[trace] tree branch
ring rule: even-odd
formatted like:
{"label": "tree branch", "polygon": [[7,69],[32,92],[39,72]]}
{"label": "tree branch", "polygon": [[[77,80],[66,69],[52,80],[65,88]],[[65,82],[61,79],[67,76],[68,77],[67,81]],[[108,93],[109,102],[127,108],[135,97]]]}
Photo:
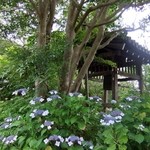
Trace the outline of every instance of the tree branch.
{"label": "tree branch", "polygon": [[111,5],[117,2],[119,2],[119,0],[110,0],[110,2],[106,3],[102,3],[101,5],[101,3],[96,6],[90,7],[88,8],[86,12],[85,12],[83,16],[80,20],[80,21],[77,26],[76,25],[75,31],[78,31],[81,26],[85,20],[86,18],[89,14],[90,13],[95,10],[97,9]]}
{"label": "tree branch", "polygon": [[[122,14],[126,9],[127,8],[129,8],[130,4],[122,6],[112,14],[105,19],[104,18],[104,22],[102,22],[93,26],[93,28],[104,25],[109,24],[117,20]],[[115,15],[116,17],[114,17]],[[119,13],[119,14],[118,15],[118,13]],[[116,16],[116,15],[117,15],[118,16]]]}
{"label": "tree branch", "polygon": [[114,32],[116,33],[113,33],[109,39],[101,45],[100,45],[98,49],[101,49],[108,45],[113,39],[119,35],[119,32]]}
{"label": "tree branch", "polygon": [[76,23],[80,13],[82,9],[83,3],[84,5],[84,0],[82,0],[80,4],[78,4],[78,5],[75,16],[74,21],[73,25],[74,23],[74,27]]}

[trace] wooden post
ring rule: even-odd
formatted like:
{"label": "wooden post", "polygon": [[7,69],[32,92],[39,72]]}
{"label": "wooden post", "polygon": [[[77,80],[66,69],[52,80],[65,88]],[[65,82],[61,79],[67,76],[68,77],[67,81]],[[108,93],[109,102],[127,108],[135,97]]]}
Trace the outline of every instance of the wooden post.
{"label": "wooden post", "polygon": [[104,98],[103,102],[105,106],[108,102],[108,90],[104,90],[104,97],[103,100]]}
{"label": "wooden post", "polygon": [[117,100],[118,100],[118,83],[117,72],[117,68],[113,68],[112,75],[112,99]]}
{"label": "wooden post", "polygon": [[137,65],[137,74],[139,75],[140,79],[138,80],[139,84],[140,95],[141,94],[143,93],[143,83],[142,70],[142,65],[140,64],[141,65]]}

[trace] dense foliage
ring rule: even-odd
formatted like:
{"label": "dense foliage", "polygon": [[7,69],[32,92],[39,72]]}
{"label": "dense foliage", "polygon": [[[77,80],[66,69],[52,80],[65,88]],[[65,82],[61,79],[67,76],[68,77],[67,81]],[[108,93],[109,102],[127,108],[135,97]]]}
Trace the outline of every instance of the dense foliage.
{"label": "dense foliage", "polygon": [[112,108],[107,109],[104,113],[102,103],[100,98],[96,96],[91,97],[87,99],[79,93],[69,93],[69,95],[61,98],[55,90],[49,92],[49,97],[45,100],[40,97],[34,97],[28,96],[30,92],[28,89],[20,89],[13,92],[14,97],[9,101],[0,103],[1,115],[0,119],[1,123],[0,128],[0,146],[2,150],[8,149],[13,150],[38,150],[53,150],[57,149],[80,150],[86,149],[103,150],[121,150],[132,149],[145,150],[150,148],[150,136],[149,138],[150,130],[149,126],[150,122],[149,116],[150,114],[149,107],[150,109],[150,103],[148,98],[142,99],[136,96],[131,96],[124,99],[118,103],[114,100],[110,101],[112,102]]}

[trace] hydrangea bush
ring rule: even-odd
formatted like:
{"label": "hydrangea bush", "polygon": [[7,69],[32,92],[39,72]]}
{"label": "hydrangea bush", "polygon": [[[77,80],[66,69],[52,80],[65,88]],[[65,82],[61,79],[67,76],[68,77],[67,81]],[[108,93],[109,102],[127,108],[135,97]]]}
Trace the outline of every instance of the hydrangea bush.
{"label": "hydrangea bush", "polygon": [[104,111],[101,98],[97,96],[92,96],[87,99],[80,93],[69,93],[69,95],[62,98],[56,90],[49,91],[49,95],[47,99],[43,99],[42,97],[37,97],[31,98],[28,94],[29,91],[24,89],[20,89],[12,93],[16,95],[9,101],[0,103],[1,116],[0,117],[0,149],[3,150],[58,150],[106,150],[117,150],[136,149],[141,150],[145,149],[150,149],[150,126],[150,118],[149,120],[150,112],[150,103],[147,98],[141,99],[136,96],[130,96],[126,98],[119,102],[111,100],[112,107]]}

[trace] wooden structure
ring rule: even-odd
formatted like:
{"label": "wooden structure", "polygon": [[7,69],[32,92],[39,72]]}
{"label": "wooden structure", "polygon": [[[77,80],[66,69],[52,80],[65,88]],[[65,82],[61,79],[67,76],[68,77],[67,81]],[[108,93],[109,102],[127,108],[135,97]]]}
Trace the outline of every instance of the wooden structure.
{"label": "wooden structure", "polygon": [[87,73],[86,78],[91,79],[100,79],[102,75],[103,79],[104,99],[104,103],[107,103],[107,99],[108,91],[111,90],[112,92],[112,99],[118,100],[118,82],[125,81],[137,80],[139,83],[139,87],[141,94],[143,90],[142,69],[142,65],[144,64],[148,64],[150,61],[150,52],[130,38],[128,37],[124,37],[118,36],[110,42],[111,43],[104,48],[97,51],[96,55],[97,59],[99,57],[104,59],[105,60],[110,60],[115,63],[116,63],[116,67],[112,67],[111,65],[107,65],[99,62],[95,60],[93,61],[88,70],[88,75]]}

